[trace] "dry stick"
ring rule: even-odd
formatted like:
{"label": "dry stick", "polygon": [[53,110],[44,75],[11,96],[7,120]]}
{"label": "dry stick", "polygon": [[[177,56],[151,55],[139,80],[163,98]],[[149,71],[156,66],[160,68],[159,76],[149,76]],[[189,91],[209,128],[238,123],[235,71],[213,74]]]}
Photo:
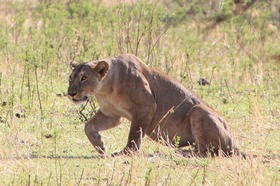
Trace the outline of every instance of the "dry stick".
{"label": "dry stick", "polygon": [[55,160],[55,172],[56,182],[58,186],[59,184],[58,179],[57,164],[57,156],[56,158],[57,154],[56,140],[57,136],[55,134],[54,141],[54,145],[55,143],[54,150],[55,158],[54,156]]}
{"label": "dry stick", "polygon": [[39,106],[41,115],[41,121],[43,117],[43,112],[41,98],[39,90],[38,76],[37,71],[37,67],[35,67],[35,80],[36,84],[37,94],[39,102]]}
{"label": "dry stick", "polygon": [[234,108],[231,110],[233,111],[237,110],[235,109],[238,108],[241,102],[242,102],[246,95],[244,95],[238,102]]}
{"label": "dry stick", "polygon": [[165,184],[164,185],[166,184],[166,186],[171,185],[170,183],[171,181],[170,173],[168,173],[168,175],[164,180]]}
{"label": "dry stick", "polygon": [[[38,180],[38,176],[36,175],[35,174],[34,185],[38,185],[39,181]],[[41,183],[42,183],[42,182],[41,181]]]}
{"label": "dry stick", "polygon": [[156,41],[153,45],[151,49],[149,50],[148,54],[147,65],[149,63],[150,57],[151,54],[155,47],[158,43],[161,38],[167,31],[169,27],[167,26],[164,31],[160,34]]}
{"label": "dry stick", "polygon": [[128,21],[126,25],[125,23],[126,34],[127,32],[126,38],[124,39],[128,40],[126,42],[127,47],[126,45],[126,50],[129,54],[129,48],[131,52],[132,50],[133,52],[132,48],[131,41],[130,37],[131,39],[130,34],[130,30],[131,26],[130,28],[130,22]]}
{"label": "dry stick", "polygon": [[228,84],[226,80],[224,80],[226,85],[226,87],[230,96],[233,103],[234,103],[234,100],[231,94]]}
{"label": "dry stick", "polygon": [[[25,74],[26,74],[26,66],[28,66],[26,64],[24,65],[24,72],[23,71],[22,82],[21,82],[21,89],[20,89],[20,101],[22,101],[22,95],[23,95],[23,84],[24,84],[24,80],[25,80]],[[0,84],[1,84],[1,83]],[[1,88],[1,87],[0,87]],[[1,90],[1,89],[0,90]]]}
{"label": "dry stick", "polygon": [[[145,29],[143,30],[141,35],[139,38],[140,28],[140,23],[141,19],[143,16],[143,5],[141,5],[140,13],[137,26],[137,33],[136,42],[137,40],[136,44],[135,55],[137,56],[140,43],[144,36],[146,32],[147,29],[148,31],[148,26],[143,28]],[[154,16],[153,18],[155,7],[157,6],[156,2],[153,8],[152,15],[149,23],[149,27],[151,28],[153,27],[152,23],[154,19]]]}
{"label": "dry stick", "polygon": [[[156,129],[162,121],[166,118],[170,116],[171,114],[175,112],[175,110],[179,108],[187,98],[188,97],[184,98],[184,100],[182,100],[180,104],[178,104],[175,108],[174,106],[167,111],[166,113],[161,119],[155,127]],[[167,123],[164,123],[163,128],[164,126],[164,125]]]}
{"label": "dry stick", "polygon": [[87,100],[86,103],[79,112],[84,118],[86,122],[87,121],[88,121],[87,117],[83,114],[83,110],[84,111],[86,107],[89,102],[89,100]]}
{"label": "dry stick", "polygon": [[139,38],[140,28],[140,24],[142,16],[143,10],[142,12],[143,8],[143,5],[141,5],[139,19],[138,18],[137,29],[136,44],[135,54],[137,57],[138,52],[138,48],[141,41],[144,35],[144,33],[143,31],[141,35]]}
{"label": "dry stick", "polygon": [[[8,110],[5,118],[5,122],[9,128],[10,127],[12,126],[8,123],[8,117],[11,111],[12,110]],[[12,122],[11,121],[11,123],[12,123]]]}
{"label": "dry stick", "polygon": [[49,175],[47,186],[50,186],[50,181],[52,174],[53,173],[50,173],[50,177]]}
{"label": "dry stick", "polygon": [[191,178],[191,183],[189,185],[191,186],[194,182],[194,181],[198,175],[198,173],[200,169],[198,168],[197,172],[196,173],[192,179]]}
{"label": "dry stick", "polygon": [[31,89],[30,74],[30,68],[25,69],[28,71],[26,71],[27,75],[27,82],[28,94],[27,99],[28,97],[28,107],[29,111],[31,108],[30,104],[31,106],[31,100],[32,102],[32,106],[33,104],[33,98]]}
{"label": "dry stick", "polygon": [[[56,178],[57,185],[60,185],[58,186],[62,185],[62,172],[60,160],[57,154],[57,133],[55,136],[55,158],[54,156],[55,160],[55,164]],[[59,166],[59,180],[58,177],[58,170],[57,166]]]}
{"label": "dry stick", "polygon": [[[181,185],[178,183],[180,183],[182,179],[186,179],[184,178],[182,178],[185,172],[187,172],[188,166],[185,166],[183,171],[182,171],[178,177],[177,181],[175,185]],[[195,176],[196,176],[196,175],[195,174]]]}
{"label": "dry stick", "polygon": [[32,185],[29,183],[31,183],[30,179],[30,175],[29,173],[26,185],[28,186]]}
{"label": "dry stick", "polygon": [[110,180],[109,186],[110,185],[115,185],[113,184],[114,172],[115,174],[116,161],[114,161],[112,173]]}
{"label": "dry stick", "polygon": [[61,163],[59,159],[59,163],[60,177],[60,185],[62,185],[62,172]]}
{"label": "dry stick", "polygon": [[35,71],[34,69],[35,73],[35,78],[37,93],[38,98],[39,102],[40,113],[41,115],[40,126],[41,138],[41,142],[43,142],[43,138],[42,131],[43,125],[42,127],[43,123],[42,125],[43,113],[41,99],[39,89],[38,81],[37,66],[35,66]]}
{"label": "dry stick", "polygon": [[[185,99],[181,101],[180,104],[178,104],[175,108],[174,106],[167,111],[166,114],[165,114],[154,128],[155,130],[158,127],[158,129],[157,134],[163,141],[166,145],[170,145],[172,148],[172,145],[168,138],[168,134],[165,135],[167,140],[169,141],[164,140],[164,139],[160,134],[160,127],[157,126],[159,126],[159,125],[165,118],[169,118],[171,114],[173,114],[175,111],[176,110],[180,107],[187,98],[188,97],[184,98]],[[166,122],[165,122],[162,127],[163,129],[166,124]],[[190,111],[186,114],[188,115]],[[153,134],[154,129],[152,132]]]}
{"label": "dry stick", "polygon": [[146,171],[145,182],[145,186],[149,186],[151,181],[150,175],[151,177],[152,168],[149,168],[147,172]]}
{"label": "dry stick", "polygon": [[[151,41],[152,41],[152,31],[153,33],[152,27],[153,29],[154,13],[155,9],[158,3],[159,2],[155,2],[153,7],[152,10],[152,16],[149,17],[151,17],[149,23],[149,29],[147,26],[147,30],[149,30],[148,36],[148,40]],[[158,39],[158,41],[156,41],[154,45],[150,44],[150,42],[148,42],[148,58],[146,63],[149,64],[150,59],[150,55],[155,46],[158,42],[161,37],[161,35]],[[163,35],[166,31],[162,34]]]}
{"label": "dry stick", "polygon": [[1,94],[1,90],[2,78],[2,72],[0,72],[0,96]]}
{"label": "dry stick", "polygon": [[84,167],[83,169],[80,176],[79,180],[77,184],[77,186],[79,186],[83,176],[84,171]]}
{"label": "dry stick", "polygon": [[125,171],[122,175],[122,176],[119,182],[120,185],[124,185],[122,183],[125,176]]}
{"label": "dry stick", "polygon": [[14,81],[12,81],[12,91],[11,89],[12,96],[10,110],[12,111],[10,113],[11,123],[13,123],[14,107]]}
{"label": "dry stick", "polygon": [[92,110],[91,114],[98,112],[97,111],[96,112],[97,108],[93,100],[91,99],[89,102]]}
{"label": "dry stick", "polygon": [[97,182],[96,186],[97,185],[101,185],[100,184],[101,178],[100,180],[101,173],[101,169],[99,165],[98,175]]}
{"label": "dry stick", "polygon": [[132,178],[133,161],[133,157],[131,163],[131,168],[130,166],[128,177],[125,184],[127,186],[128,184],[129,186]]}
{"label": "dry stick", "polygon": [[203,168],[203,172],[202,185],[205,185],[206,181],[206,165],[204,165]]}

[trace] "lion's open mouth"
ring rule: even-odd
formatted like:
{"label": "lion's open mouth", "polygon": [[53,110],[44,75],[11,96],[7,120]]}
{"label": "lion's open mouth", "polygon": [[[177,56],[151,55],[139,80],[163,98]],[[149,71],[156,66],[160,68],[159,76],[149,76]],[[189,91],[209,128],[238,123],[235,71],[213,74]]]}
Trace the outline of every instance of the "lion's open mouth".
{"label": "lion's open mouth", "polygon": [[79,99],[72,98],[72,101],[75,103],[81,103],[87,101],[88,97],[86,96],[84,96]]}

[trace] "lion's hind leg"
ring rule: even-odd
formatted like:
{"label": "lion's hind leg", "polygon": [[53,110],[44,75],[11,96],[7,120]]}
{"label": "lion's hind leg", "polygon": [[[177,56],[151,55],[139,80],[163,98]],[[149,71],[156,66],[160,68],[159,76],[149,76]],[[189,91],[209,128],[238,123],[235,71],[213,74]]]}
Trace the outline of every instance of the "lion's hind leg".
{"label": "lion's hind leg", "polygon": [[206,136],[205,138],[204,133],[201,126],[202,125],[200,121],[194,121],[190,122],[193,123],[192,128],[192,133],[195,140],[195,143],[193,145],[195,149],[193,153],[195,156],[202,157],[207,157],[209,154],[210,150],[208,144],[207,146]]}
{"label": "lion's hind leg", "polygon": [[193,109],[189,112],[188,117],[191,127],[192,135],[195,140],[195,144],[196,152],[199,157],[205,157],[209,155],[213,156],[224,155],[230,155],[234,147],[233,139],[226,125],[226,121],[216,112],[211,108],[205,105],[197,105],[192,108]]}

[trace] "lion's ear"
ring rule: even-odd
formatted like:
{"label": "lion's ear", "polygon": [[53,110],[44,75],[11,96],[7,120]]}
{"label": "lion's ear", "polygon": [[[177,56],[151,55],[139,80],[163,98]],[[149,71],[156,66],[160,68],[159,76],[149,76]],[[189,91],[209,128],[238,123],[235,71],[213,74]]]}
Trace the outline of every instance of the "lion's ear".
{"label": "lion's ear", "polygon": [[92,66],[93,69],[99,74],[100,74],[101,78],[104,78],[108,71],[109,67],[109,66],[108,62],[104,61],[100,61],[98,62],[93,65]]}
{"label": "lion's ear", "polygon": [[80,64],[75,61],[71,61],[70,63],[70,67],[72,70],[77,66],[79,65],[77,64]]}

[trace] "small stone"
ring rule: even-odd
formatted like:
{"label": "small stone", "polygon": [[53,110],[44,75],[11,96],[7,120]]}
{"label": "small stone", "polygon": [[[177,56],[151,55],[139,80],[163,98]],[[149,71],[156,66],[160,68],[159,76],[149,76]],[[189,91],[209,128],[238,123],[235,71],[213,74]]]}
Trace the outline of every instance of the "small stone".
{"label": "small stone", "polygon": [[17,118],[21,118],[21,117],[20,113],[16,113],[15,115]]}
{"label": "small stone", "polygon": [[198,84],[202,86],[209,85],[210,85],[209,81],[204,78],[200,78],[198,82]]}
{"label": "small stone", "polygon": [[46,133],[45,138],[51,138],[53,136],[51,134],[47,134]]}

